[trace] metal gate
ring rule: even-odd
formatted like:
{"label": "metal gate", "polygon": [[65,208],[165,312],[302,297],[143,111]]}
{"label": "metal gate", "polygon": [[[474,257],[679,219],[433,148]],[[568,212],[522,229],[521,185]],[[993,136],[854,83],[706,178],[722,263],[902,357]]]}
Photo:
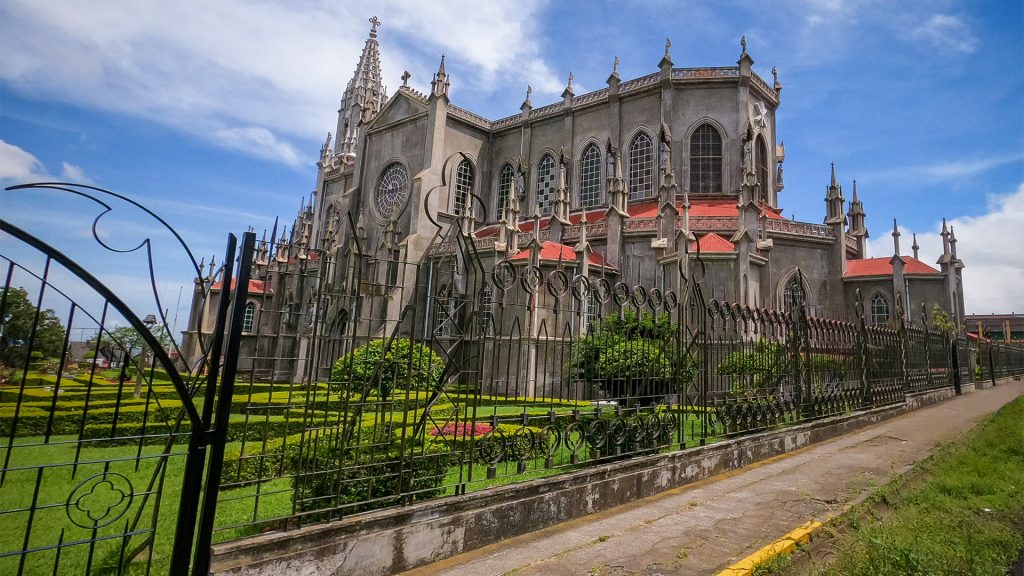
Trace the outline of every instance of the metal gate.
{"label": "metal gate", "polygon": [[[132,253],[148,263],[148,269],[130,271],[149,282],[156,314],[144,316],[133,311],[118,288],[106,283],[60,249],[5,217],[0,224],[4,236],[0,264],[4,290],[0,298],[0,533],[0,574],[182,574],[205,571],[228,417],[244,308],[230,303],[245,302],[255,237],[246,233],[239,251],[236,237],[229,235],[221,269],[210,272],[224,288],[214,308],[216,331],[198,345],[202,351],[198,361],[187,363],[171,331],[158,291],[151,238],[166,234],[199,277],[202,267],[177,232],[156,214],[125,196],[94,187],[59,183],[43,183],[9,187],[7,192],[25,194],[47,189],[86,198],[98,213],[92,224],[92,237],[114,257]],[[132,249],[118,249],[106,244],[101,218],[115,210],[140,210],[148,236]],[[210,290],[197,297],[211,298]]]}

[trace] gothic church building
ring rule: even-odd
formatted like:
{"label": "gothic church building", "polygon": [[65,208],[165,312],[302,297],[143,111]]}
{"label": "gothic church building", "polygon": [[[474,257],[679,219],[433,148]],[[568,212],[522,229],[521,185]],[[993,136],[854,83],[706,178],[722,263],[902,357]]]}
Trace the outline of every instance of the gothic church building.
{"label": "gothic church building", "polygon": [[[284,285],[287,275],[273,273],[275,266],[289,266],[311,249],[345,256],[358,246],[404,262],[430,263],[452,253],[459,242],[472,241],[487,270],[503,260],[552,268],[570,263],[577,274],[600,275],[633,285],[657,286],[667,265],[688,269],[699,252],[706,294],[745,305],[784,309],[801,300],[812,315],[851,318],[857,289],[861,290],[870,323],[887,324],[895,313],[897,296],[909,312],[940,305],[958,324],[963,315],[962,272],[954,232],[943,227],[944,253],[934,265],[919,260],[916,238],[910,254],[901,253],[899,233],[894,226],[892,255],[867,259],[865,212],[854,180],[849,203],[832,167],[821,223],[799,222],[781,216],[785,152],[775,120],[783,91],[774,67],[771,82],[755,74],[745,40],[735,66],[675,67],[667,40],[664,53],[653,72],[640,78],[621,79],[616,58],[605,88],[577,95],[570,73],[561,100],[535,107],[529,88],[519,112],[493,121],[457,106],[449,98],[451,82],[442,58],[427,95],[408,87],[408,72],[393,95],[386,94],[381,72],[376,18],[355,70],[342,96],[336,129],[321,148],[315,193],[279,241],[284,254],[258,255],[254,279],[260,302],[255,302],[246,327],[268,334],[283,330],[280,314],[261,314],[262,309],[291,310],[296,291]],[[208,332],[208,315],[194,310],[190,333]],[[382,305],[396,311],[417,292],[409,288]],[[381,268],[380,282],[412,282]]]}

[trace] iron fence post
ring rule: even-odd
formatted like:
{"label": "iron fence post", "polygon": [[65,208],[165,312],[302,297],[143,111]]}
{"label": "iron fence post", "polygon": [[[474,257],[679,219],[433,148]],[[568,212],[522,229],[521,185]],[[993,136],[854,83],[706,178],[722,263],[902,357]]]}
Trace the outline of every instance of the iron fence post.
{"label": "iron fence post", "polygon": [[[170,563],[170,574],[174,575],[190,573],[189,567],[191,562],[194,542],[196,538],[196,524],[202,493],[203,471],[206,459],[208,442],[206,430],[209,420],[200,416],[200,430],[193,429],[190,434],[183,476],[181,496]],[[222,278],[221,309],[232,279],[235,245],[234,235],[229,235],[228,245],[225,256]],[[223,337],[223,333],[213,333],[213,348],[219,351],[220,347],[218,341]],[[213,358],[214,366],[220,358]],[[208,414],[208,410],[204,405],[204,414]],[[222,323],[218,321],[218,328],[223,327]]]}
{"label": "iron fence post", "polygon": [[951,354],[950,363],[953,376],[953,380],[955,392],[958,395],[962,395],[962,387],[960,369],[958,354],[958,338],[953,337],[949,347],[949,353]]}
{"label": "iron fence post", "polygon": [[[255,232],[243,233],[239,267],[234,294],[232,300],[231,319],[226,338],[226,348],[219,393],[216,397],[216,412],[211,435],[204,434],[210,443],[208,471],[197,535],[193,573],[203,575],[209,572],[210,552],[216,509],[223,469],[223,461],[228,428],[230,423],[230,412],[240,350],[240,342],[255,244]],[[229,245],[233,248],[235,239],[232,235]]]}

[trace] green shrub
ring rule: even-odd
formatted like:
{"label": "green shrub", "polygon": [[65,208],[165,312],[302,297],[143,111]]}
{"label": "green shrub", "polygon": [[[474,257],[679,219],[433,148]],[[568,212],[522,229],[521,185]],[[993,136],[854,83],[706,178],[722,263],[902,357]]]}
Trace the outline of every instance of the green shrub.
{"label": "green shrub", "polygon": [[757,341],[752,351],[736,351],[729,354],[717,367],[717,374],[725,376],[732,376],[731,381],[730,391],[734,393],[744,393],[760,388],[775,388],[780,384],[788,369],[787,352],[783,344],[762,340]]}
{"label": "green shrub", "polygon": [[[398,503],[403,497],[410,500],[424,500],[440,495],[447,470],[453,465],[456,457],[431,443],[408,441],[403,446],[391,432],[382,441],[374,443],[372,451],[340,445],[338,430],[307,440],[302,450],[289,453],[290,464],[297,472],[294,480],[296,503],[299,510],[308,512],[343,507],[343,513],[348,514],[385,507]],[[311,515],[317,519],[339,515],[335,512]]]}
{"label": "green shrub", "polygon": [[[382,399],[387,399],[395,388],[422,391],[432,391],[441,385],[440,379],[444,365],[443,360],[427,346],[401,338],[393,340],[376,340],[354,350],[341,358],[335,363],[331,376],[332,382],[347,393],[356,394],[367,394],[374,392]],[[389,341],[391,346],[384,351]]]}

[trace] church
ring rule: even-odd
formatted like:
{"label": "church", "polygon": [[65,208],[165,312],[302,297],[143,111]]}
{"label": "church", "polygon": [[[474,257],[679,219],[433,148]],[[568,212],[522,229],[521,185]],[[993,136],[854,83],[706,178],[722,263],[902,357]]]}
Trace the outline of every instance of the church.
{"label": "church", "polygon": [[[480,269],[493,276],[529,265],[546,277],[554,270],[566,270],[567,278],[606,279],[612,284],[676,289],[673,270],[695,275],[694,261],[699,258],[703,290],[707,296],[752,307],[788,310],[799,303],[813,316],[850,319],[859,289],[869,323],[890,324],[899,302],[913,320],[938,304],[959,327],[963,316],[962,269],[954,231],[942,224],[943,252],[935,265],[919,260],[917,241],[905,255],[894,220],[892,255],[868,259],[866,213],[854,180],[848,202],[833,165],[825,187],[822,223],[802,222],[782,217],[785,151],[775,119],[783,90],[774,67],[770,82],[755,74],[745,38],[734,66],[675,67],[669,39],[650,75],[621,79],[615,57],[605,88],[577,95],[570,73],[561,100],[535,106],[529,87],[518,112],[493,120],[459,107],[448,98],[454,78],[447,74],[443,55],[426,95],[408,86],[409,72],[389,97],[380,68],[379,20],[373,18],[365,46],[342,96],[336,126],[320,150],[316,188],[291,225],[259,243],[245,322],[252,357],[302,357],[302,347],[317,345],[308,338],[311,314],[323,315],[322,326],[374,338],[397,331],[439,339],[452,334],[458,296],[481,305],[482,332],[506,330],[493,324],[493,287],[467,278],[467,265],[455,257],[470,248]],[[220,289],[212,275],[198,279],[188,336],[209,333]],[[580,307],[579,331],[601,312],[601,299],[589,298]],[[360,288],[353,287],[353,259],[371,256],[382,265],[360,268]],[[308,287],[308,270],[318,268],[320,288]],[[417,305],[415,317],[398,322],[404,308]],[[204,303],[198,295],[206,289],[214,296]],[[337,269],[325,270],[328,257]]]}

